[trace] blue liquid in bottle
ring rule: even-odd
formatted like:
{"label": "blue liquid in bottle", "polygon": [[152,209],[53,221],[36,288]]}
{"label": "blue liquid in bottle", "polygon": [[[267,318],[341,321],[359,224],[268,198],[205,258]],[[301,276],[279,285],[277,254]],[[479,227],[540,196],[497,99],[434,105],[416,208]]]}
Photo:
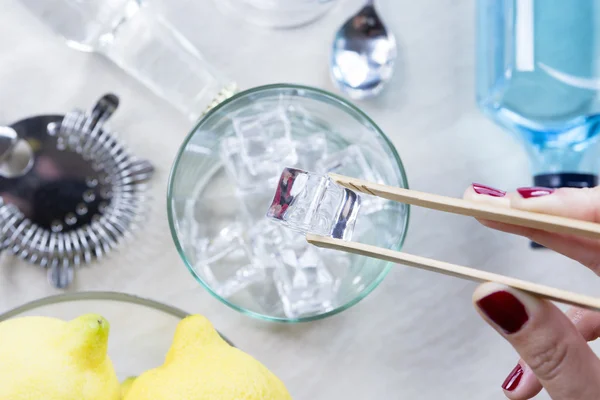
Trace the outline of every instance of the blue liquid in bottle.
{"label": "blue liquid in bottle", "polygon": [[597,185],[597,163],[596,148],[600,124],[600,0],[477,0],[477,103],[488,117],[514,134],[523,144],[529,155],[534,185],[549,187],[588,187]]}

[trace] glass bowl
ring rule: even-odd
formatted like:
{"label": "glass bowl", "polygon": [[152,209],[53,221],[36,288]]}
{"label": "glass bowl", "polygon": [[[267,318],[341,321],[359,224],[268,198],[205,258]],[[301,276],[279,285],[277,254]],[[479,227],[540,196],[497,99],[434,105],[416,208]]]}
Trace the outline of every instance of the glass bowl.
{"label": "glass bowl", "polygon": [[216,0],[217,5],[223,13],[237,17],[263,27],[277,29],[293,28],[305,25],[315,21],[331,10],[334,5],[338,3],[338,0]]}
{"label": "glass bowl", "polygon": [[[253,317],[277,322],[301,322],[319,319],[341,312],[367,296],[385,277],[391,266],[390,262],[308,246],[304,236],[282,228],[265,217],[282,170],[281,165],[321,173],[334,172],[400,187],[408,187],[403,165],[392,143],[369,117],[350,103],[330,93],[311,87],[287,84],[274,84],[255,88],[239,93],[215,107],[203,117],[182,144],[170,173],[167,204],[170,229],[179,254],[194,277],[214,296],[230,307]],[[403,245],[409,218],[409,205],[364,196],[360,212],[365,214],[360,232],[355,231],[352,240],[397,250]],[[246,135],[253,123],[261,124],[261,134],[275,135],[264,141]],[[254,170],[241,168],[244,159],[250,159]],[[303,268],[317,256],[317,268]],[[225,249],[217,256],[211,256],[210,248]],[[258,143],[267,146],[252,154],[252,147]],[[272,229],[280,229],[277,239],[271,240]],[[277,174],[261,175],[262,168]]]}
{"label": "glass bowl", "polygon": [[189,314],[181,310],[165,304],[131,295],[115,292],[77,292],[52,296],[30,302],[8,311],[0,315],[0,322],[11,318],[29,316],[45,316],[68,320],[87,313],[96,313],[105,317],[109,322],[111,327],[108,352],[118,376],[121,381],[130,376],[137,376],[150,369],[162,365],[173,338],[177,323]]}

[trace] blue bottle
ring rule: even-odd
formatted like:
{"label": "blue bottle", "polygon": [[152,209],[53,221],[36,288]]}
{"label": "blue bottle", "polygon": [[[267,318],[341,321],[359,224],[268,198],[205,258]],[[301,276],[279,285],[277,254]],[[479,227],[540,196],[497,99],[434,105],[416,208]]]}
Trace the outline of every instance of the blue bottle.
{"label": "blue bottle", "polygon": [[477,103],[481,110],[496,123],[513,133],[523,144],[529,156],[534,185],[548,187],[589,187],[597,185],[597,147],[600,117],[600,0],[477,0],[476,75]]}

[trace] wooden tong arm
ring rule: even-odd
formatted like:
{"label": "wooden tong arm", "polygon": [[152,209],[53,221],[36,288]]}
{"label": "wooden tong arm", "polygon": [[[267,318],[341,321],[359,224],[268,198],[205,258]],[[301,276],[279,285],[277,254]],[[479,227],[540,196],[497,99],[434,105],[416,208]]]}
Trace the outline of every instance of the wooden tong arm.
{"label": "wooden tong arm", "polygon": [[330,178],[340,185],[359,192],[398,202],[481,219],[500,222],[557,233],[571,234],[594,239],[600,239],[600,224],[561,217],[507,208],[495,207],[455,198],[379,184],[345,176],[331,173]]}

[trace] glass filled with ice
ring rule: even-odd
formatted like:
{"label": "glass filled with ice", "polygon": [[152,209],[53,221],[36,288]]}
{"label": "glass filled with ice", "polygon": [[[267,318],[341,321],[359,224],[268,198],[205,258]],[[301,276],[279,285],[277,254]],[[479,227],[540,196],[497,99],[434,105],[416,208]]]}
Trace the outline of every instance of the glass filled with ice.
{"label": "glass filled with ice", "polygon": [[359,195],[333,183],[326,175],[331,172],[399,187],[408,187],[401,161],[394,147],[377,126],[363,112],[339,97],[314,88],[292,85],[269,85],[242,92],[218,105],[203,118],[182,144],[171,173],[168,192],[168,212],[173,238],[185,264],[202,285],[227,305],[252,316],[276,321],[295,322],[317,319],[342,311],[366,296],[382,281],[391,266],[388,262],[316,247],[306,243],[305,231],[397,250],[402,246],[408,222],[408,206],[363,194]]}

